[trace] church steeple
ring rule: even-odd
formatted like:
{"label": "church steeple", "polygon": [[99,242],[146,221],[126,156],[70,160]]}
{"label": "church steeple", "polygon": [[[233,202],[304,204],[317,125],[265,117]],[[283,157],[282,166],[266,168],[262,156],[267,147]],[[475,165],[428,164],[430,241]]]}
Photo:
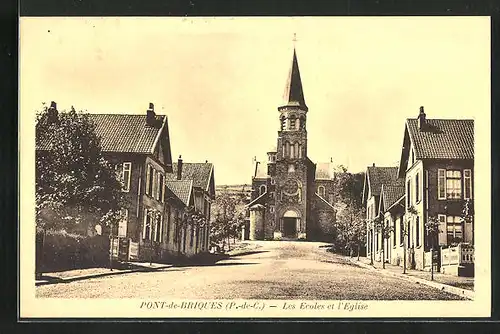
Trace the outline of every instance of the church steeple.
{"label": "church steeple", "polygon": [[299,67],[295,48],[294,46],[293,57],[291,67],[287,79],[285,87],[284,96],[284,105],[278,108],[280,110],[284,108],[291,107],[297,107],[307,112],[308,108],[305,102],[301,79]]}

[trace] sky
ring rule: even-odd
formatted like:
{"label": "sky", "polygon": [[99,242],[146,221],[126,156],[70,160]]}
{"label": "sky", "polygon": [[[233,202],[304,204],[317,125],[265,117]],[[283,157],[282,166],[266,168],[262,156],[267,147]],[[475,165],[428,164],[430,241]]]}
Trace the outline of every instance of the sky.
{"label": "sky", "polygon": [[373,163],[379,166],[396,166],[400,157],[405,118],[416,118],[420,106],[424,106],[428,118],[467,118],[490,117],[490,23],[488,17],[397,17],[193,18],[90,18],[20,18],[20,113],[34,116],[43,104],[55,100],[60,110],[71,108],[96,113],[118,113],[145,114],[150,102],[154,103],[156,113],[168,115],[172,155],[175,162],[180,154],[185,162],[214,162],[216,185],[251,183],[253,157],[265,161],[267,151],[276,146],[280,107],[293,52],[293,34],[297,39],[295,44],[307,106],[308,156],[314,162],[332,162],[347,166],[351,172],[360,172]]}

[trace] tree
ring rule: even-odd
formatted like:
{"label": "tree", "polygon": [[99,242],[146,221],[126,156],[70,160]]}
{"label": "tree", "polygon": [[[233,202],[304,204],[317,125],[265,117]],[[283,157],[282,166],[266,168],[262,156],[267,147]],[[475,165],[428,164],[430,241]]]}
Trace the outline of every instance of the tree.
{"label": "tree", "polygon": [[379,233],[380,233],[382,241],[382,264],[384,270],[385,268],[385,247],[387,239],[389,239],[393,231],[393,227],[391,226],[387,226],[384,219],[383,214],[384,213],[380,212],[379,216],[375,218],[374,222],[375,226],[375,230]]}
{"label": "tree", "polygon": [[439,221],[438,217],[432,216],[433,217],[429,217],[425,225],[427,235],[428,243],[430,247],[431,255],[431,280],[435,279],[434,278],[434,253],[437,246],[437,239],[440,231],[439,228]]}
{"label": "tree", "polygon": [[86,113],[78,112],[73,108],[68,112],[58,112],[53,102],[50,108],[44,107],[42,111],[37,112],[36,127],[36,219],[37,229],[44,231],[48,229],[69,229],[84,216],[89,214],[98,218],[97,220],[105,226],[111,227],[119,221],[122,196],[121,184],[117,179],[114,168],[104,157],[101,150],[100,140],[95,131],[95,126]]}
{"label": "tree", "polygon": [[[404,255],[404,268],[403,273],[406,273],[406,257],[408,252],[407,238],[409,231],[408,220],[405,219],[405,220],[402,227],[403,229],[404,241],[403,245]],[[418,216],[418,210],[412,205],[408,207],[407,211],[412,220],[413,220],[413,218]],[[411,262],[410,264],[410,268],[412,266]]]}
{"label": "tree", "polygon": [[218,243],[227,241],[228,246],[230,249],[230,237],[237,237],[240,230],[244,223],[245,219],[244,213],[245,209],[245,196],[243,193],[239,194],[232,194],[225,191],[217,195],[212,209],[213,215],[212,214],[213,219],[210,226],[211,232],[211,238],[214,242]]}
{"label": "tree", "polygon": [[345,167],[339,166],[335,175],[334,181],[335,191],[335,224],[337,232],[336,243],[348,251],[352,254],[356,247],[359,256],[362,241],[366,239],[366,227],[365,214],[361,199],[362,186],[364,179],[364,175],[360,173],[355,174],[349,173]]}

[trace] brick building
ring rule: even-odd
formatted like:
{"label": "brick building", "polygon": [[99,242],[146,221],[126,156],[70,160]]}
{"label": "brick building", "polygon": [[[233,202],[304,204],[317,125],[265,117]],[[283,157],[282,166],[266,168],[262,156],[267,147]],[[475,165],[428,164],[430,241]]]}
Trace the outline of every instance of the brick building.
{"label": "brick building", "polygon": [[[382,252],[384,261],[399,265],[406,263],[407,267],[423,270],[430,270],[431,249],[437,251],[436,259],[437,269],[447,273],[469,275],[473,270],[474,217],[473,206],[474,162],[474,120],[440,119],[428,119],[422,106],[417,119],[406,119],[400,163],[398,167],[368,167],[365,180],[364,200],[367,210],[367,238],[368,256],[377,261],[382,261]],[[382,233],[375,228],[377,219],[383,221],[384,226],[390,228],[391,232],[382,250]],[[438,226],[435,233],[430,232],[428,222],[434,222]],[[387,172],[381,174],[382,169]]]}
{"label": "brick building", "polygon": [[308,109],[305,101],[296,52],[294,48],[293,58],[284,93],[284,104],[278,108],[280,124],[276,148],[267,153],[267,162],[255,161],[255,167],[252,179],[252,201],[248,206],[250,210],[250,237],[257,239],[299,239],[318,240],[323,239],[330,240],[333,232],[334,215],[333,200],[333,164],[329,163],[316,165],[307,157],[307,135],[306,124]]}
{"label": "brick building", "polygon": [[[199,166],[197,170],[189,172],[192,168],[187,167],[184,171],[178,167],[183,161],[172,164],[167,115],[156,115],[154,106],[151,102],[145,114],[87,114],[95,126],[95,131],[101,139],[101,146],[104,157],[115,166],[117,177],[122,180],[124,202],[122,210],[122,219],[115,230],[111,231],[113,238],[112,248],[115,256],[123,260],[164,260],[172,256],[184,255],[189,256],[208,250],[210,207],[206,202],[211,200],[214,195],[213,165],[209,163],[197,164],[187,164]],[[195,217],[203,216],[207,223],[191,223]],[[99,227],[97,233],[106,233],[105,229]],[[51,108],[56,109],[56,104],[52,103]],[[97,232],[89,229],[88,234]],[[90,222],[89,226],[93,227],[95,223]]]}

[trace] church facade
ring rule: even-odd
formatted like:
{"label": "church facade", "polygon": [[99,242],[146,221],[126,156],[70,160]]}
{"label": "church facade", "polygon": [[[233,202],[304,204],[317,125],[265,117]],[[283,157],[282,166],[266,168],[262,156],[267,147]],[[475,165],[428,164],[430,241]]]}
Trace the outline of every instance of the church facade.
{"label": "church facade", "polygon": [[251,240],[322,240],[329,241],[333,240],[335,213],[333,205],[334,201],[334,171],[332,162],[315,164],[307,156],[307,120],[308,108],[305,101],[296,52],[294,48],[292,62],[285,88],[284,103],[278,107],[280,124],[276,148],[267,153],[267,162],[254,161],[255,167],[252,179],[252,198],[248,206],[250,213],[250,231],[249,236]]}

